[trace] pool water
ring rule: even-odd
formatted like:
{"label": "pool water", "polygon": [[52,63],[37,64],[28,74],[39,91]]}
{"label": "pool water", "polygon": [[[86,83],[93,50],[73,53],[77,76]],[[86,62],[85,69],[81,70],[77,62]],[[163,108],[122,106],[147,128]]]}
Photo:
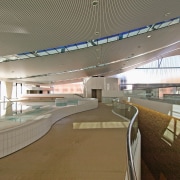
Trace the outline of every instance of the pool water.
{"label": "pool water", "polygon": [[[0,103],[0,130],[4,130],[5,129],[14,127],[26,122],[31,121],[35,121],[45,116],[49,116],[51,111],[54,109],[59,108],[66,106],[73,106],[78,104],[78,100],[72,99],[73,100],[69,99],[65,104],[52,102],[10,102]],[[46,114],[49,113],[48,115]]]}
{"label": "pool water", "polygon": [[[46,113],[54,108],[55,108],[54,102],[41,102],[43,103],[37,102],[24,103],[16,102],[9,102],[5,103],[0,103],[0,123],[3,121],[11,121],[20,122],[24,122],[31,119],[35,117]],[[0,125],[1,127],[1,123]]]}

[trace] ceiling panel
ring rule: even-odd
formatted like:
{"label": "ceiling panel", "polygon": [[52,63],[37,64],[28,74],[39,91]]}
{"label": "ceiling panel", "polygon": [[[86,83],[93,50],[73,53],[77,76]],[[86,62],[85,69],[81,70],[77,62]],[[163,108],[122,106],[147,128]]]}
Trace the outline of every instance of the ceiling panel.
{"label": "ceiling panel", "polygon": [[[156,0],[158,1],[150,0],[137,0],[139,1],[123,0],[119,1],[115,0],[100,0],[95,8],[92,4],[93,0],[72,0],[74,1],[66,0],[37,0],[25,1],[18,0],[14,1],[1,1],[0,4],[0,49],[0,55],[7,55],[32,51],[76,43],[110,35],[130,30],[175,17],[179,16],[180,0]],[[169,12],[168,16],[165,15]]]}

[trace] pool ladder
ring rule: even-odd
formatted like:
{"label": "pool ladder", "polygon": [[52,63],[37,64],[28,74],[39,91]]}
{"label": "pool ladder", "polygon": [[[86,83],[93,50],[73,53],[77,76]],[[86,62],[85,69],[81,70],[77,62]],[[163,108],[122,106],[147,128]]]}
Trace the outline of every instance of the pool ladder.
{"label": "pool ladder", "polygon": [[5,104],[6,100],[6,99],[10,102],[14,103],[8,98],[9,97],[4,96],[4,101],[3,101]]}

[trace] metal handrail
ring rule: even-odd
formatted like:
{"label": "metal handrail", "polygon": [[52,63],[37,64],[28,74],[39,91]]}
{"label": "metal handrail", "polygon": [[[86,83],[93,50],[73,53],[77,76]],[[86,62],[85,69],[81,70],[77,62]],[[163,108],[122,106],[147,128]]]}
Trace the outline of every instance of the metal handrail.
{"label": "metal handrail", "polygon": [[[3,105],[4,103],[4,109],[7,111],[15,102],[11,101],[8,97],[4,96],[4,100]],[[16,112],[15,116],[13,113],[13,117],[14,116],[19,119],[20,119],[20,123],[21,121],[21,116],[17,113],[17,109]],[[8,104],[6,108],[6,103],[7,105],[9,101],[10,102],[9,106]],[[6,98],[8,101],[5,101]],[[18,102],[16,102],[16,103],[17,103]]]}
{"label": "metal handrail", "polygon": [[76,96],[80,96],[78,97],[84,98],[82,95],[78,94],[73,94]]}
{"label": "metal handrail", "polygon": [[127,152],[129,171],[130,180],[137,180],[136,172],[135,170],[134,161],[132,156],[131,143],[131,134],[134,122],[135,122],[137,116],[139,111],[138,110],[135,106],[133,106],[136,110],[136,112],[131,120],[127,130]]}
{"label": "metal handrail", "polygon": [[[4,96],[4,102],[3,100],[4,105],[4,109],[7,108],[5,109],[9,108],[9,106],[11,106],[13,103],[8,97]],[[5,99],[9,100],[8,101],[8,102],[12,103],[8,106],[6,108],[5,105],[6,100]]]}
{"label": "metal handrail", "polygon": [[6,99],[10,102],[12,102],[8,97],[4,96],[4,102],[3,100],[4,104],[6,102],[5,99]]}

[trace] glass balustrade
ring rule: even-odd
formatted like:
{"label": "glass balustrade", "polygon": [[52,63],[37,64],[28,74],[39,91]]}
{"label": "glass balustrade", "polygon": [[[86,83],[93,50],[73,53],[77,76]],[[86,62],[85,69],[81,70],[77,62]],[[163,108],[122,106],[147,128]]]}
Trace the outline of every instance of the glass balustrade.
{"label": "glass balustrade", "polygon": [[125,119],[129,120],[129,124],[127,132],[127,162],[128,166],[127,171],[127,178],[130,180],[135,180],[139,179],[136,172],[138,171],[138,166],[137,168],[134,162],[137,148],[138,144],[138,137],[139,139],[138,132],[138,119],[137,114],[138,116],[138,109],[134,106],[121,102],[118,98],[113,100],[113,112],[120,116],[125,118]]}

